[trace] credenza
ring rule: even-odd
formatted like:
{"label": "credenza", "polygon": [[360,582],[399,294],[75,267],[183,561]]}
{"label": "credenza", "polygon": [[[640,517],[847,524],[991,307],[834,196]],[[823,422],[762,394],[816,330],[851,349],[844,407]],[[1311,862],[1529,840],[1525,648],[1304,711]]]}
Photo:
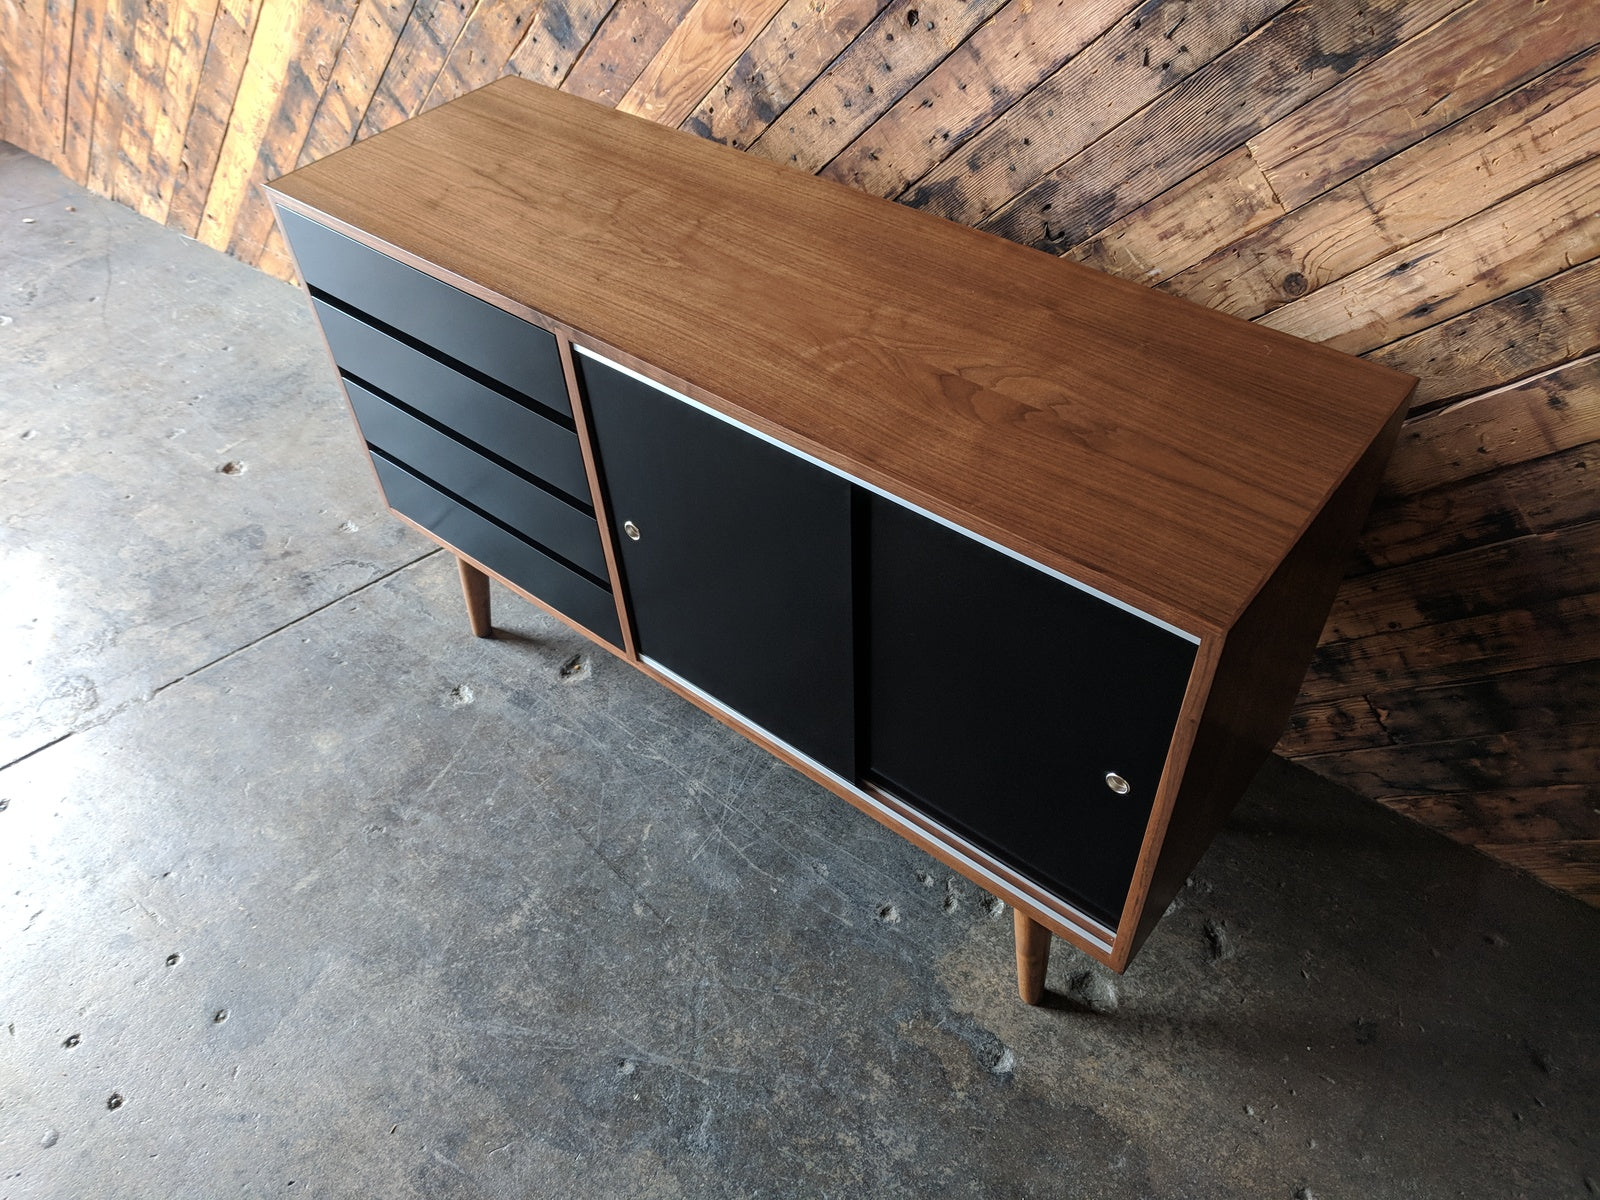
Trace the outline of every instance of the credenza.
{"label": "credenza", "polygon": [[488,636],[490,577],[544,608],[1013,906],[1021,996],[1040,1000],[1052,933],[1118,971],[1125,968],[1280,735],[1397,431],[1413,379],[773,163],[511,77],[449,102],[267,186],[388,507],[457,556],[472,632]]}

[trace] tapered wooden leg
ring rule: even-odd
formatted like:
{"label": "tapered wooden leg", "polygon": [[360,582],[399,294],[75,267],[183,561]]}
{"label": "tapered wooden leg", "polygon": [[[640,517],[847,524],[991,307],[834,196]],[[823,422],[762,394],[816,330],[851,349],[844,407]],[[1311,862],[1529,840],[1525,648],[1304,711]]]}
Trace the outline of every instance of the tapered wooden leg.
{"label": "tapered wooden leg", "polygon": [[1019,992],[1022,1000],[1029,1005],[1037,1005],[1042,1001],[1051,945],[1051,934],[1046,927],[1034,921],[1019,909],[1014,909],[1015,945]]}
{"label": "tapered wooden leg", "polygon": [[488,577],[466,560],[458,557],[458,568],[472,633],[477,637],[483,638],[492,636]]}

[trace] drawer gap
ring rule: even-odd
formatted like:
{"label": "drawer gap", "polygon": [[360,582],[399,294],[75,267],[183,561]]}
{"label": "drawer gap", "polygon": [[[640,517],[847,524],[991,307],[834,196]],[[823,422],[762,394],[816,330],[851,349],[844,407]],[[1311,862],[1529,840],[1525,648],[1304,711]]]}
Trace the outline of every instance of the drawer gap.
{"label": "drawer gap", "polygon": [[496,526],[582,578],[609,593],[612,589],[609,582],[544,544],[533,539],[481,508],[451,489],[445,487],[413,465],[405,463],[367,442],[366,447],[372,456],[410,473],[476,516]]}
{"label": "drawer gap", "polygon": [[453,430],[356,374],[341,368],[340,375],[386,401],[435,431],[466,447],[586,516],[592,518],[596,515],[593,506],[585,504],[520,466],[478,443],[462,437]]}
{"label": "drawer gap", "polygon": [[458,373],[530,410],[570,431],[576,431],[575,421],[569,414],[544,404],[430,345],[315,286],[307,285],[307,290],[313,298],[366,324],[415,351],[442,363]]}

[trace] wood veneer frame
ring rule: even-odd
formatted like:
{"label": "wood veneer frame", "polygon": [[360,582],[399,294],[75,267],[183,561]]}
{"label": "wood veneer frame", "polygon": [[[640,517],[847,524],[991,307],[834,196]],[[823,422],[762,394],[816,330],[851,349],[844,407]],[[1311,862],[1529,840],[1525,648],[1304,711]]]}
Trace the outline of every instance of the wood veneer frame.
{"label": "wood veneer frame", "polygon": [[[1169,827],[1220,662],[1223,640],[1215,635],[1197,638],[1131,606],[1111,601],[1142,618],[1199,644],[1129,892],[1115,930],[1099,922],[886,790],[873,785],[858,786],[834,773],[687,682],[637,653],[617,564],[618,560],[574,364],[575,351],[612,363],[682,399],[689,398],[682,382],[530,309],[475,286],[461,289],[555,333],[619,612],[623,645],[615,645],[391,507],[389,512],[459,559],[472,634],[484,637],[489,627],[488,597],[468,590],[467,573],[499,581],[514,593],[606,649],[967,878],[1006,901],[1017,915],[1019,992],[1028,1003],[1038,1003],[1048,956],[1048,941],[1040,941],[1040,931],[1049,931],[1120,973],[1126,967],[1197,860],[1228,810],[1195,808],[1202,819],[1178,823],[1182,839],[1168,842]],[[1381,444],[1368,453],[1353,504],[1341,506],[1346,524],[1357,507],[1364,514],[1404,412],[1398,408]],[[1256,722],[1269,731],[1260,754],[1230,755],[1220,743],[1210,751],[1219,772],[1228,761],[1261,761],[1287,716],[1286,708],[1281,719]],[[396,249],[349,225],[340,230],[376,250],[403,259]],[[409,264],[458,287],[464,282],[415,259]],[[1286,642],[1287,662],[1304,662],[1310,646]],[[696,406],[743,429],[737,420],[700,401]],[[333,224],[314,209],[287,204],[304,216]],[[1326,559],[1324,573],[1337,583],[1338,559]],[[1208,795],[1205,787],[1194,787],[1196,797]],[[1233,781],[1241,792],[1249,778]],[[1322,620],[1315,620],[1310,645]]]}
{"label": "wood veneer frame", "polygon": [[[1036,557],[1037,546],[1015,543],[986,518],[971,518],[915,485],[899,490],[837,450],[794,435],[781,424],[611,342],[382,237],[274,184],[265,189],[274,206],[298,213],[555,334],[621,624],[623,646],[612,645],[504,578],[501,582],[972,880],[1009,902],[1017,910],[1019,986],[1025,1000],[1036,1001],[1048,955],[1046,929],[1121,972],[1152,929],[1280,732],[1341,573],[1340,549],[1349,544],[1374,494],[1414,381],[1387,370],[1371,369],[1362,375],[1383,393],[1366,406],[1386,408],[1387,418],[1350,467],[1331,479],[1320,502],[1305,509],[1303,522],[1267,576],[1250,582],[1231,613],[1203,617],[1148,598],[1133,581],[1108,591],[1105,577],[1068,572],[1057,554]],[[574,364],[575,350],[609,362],[763,438],[1197,643],[1198,647],[1127,898],[1115,929],[1104,926],[888,792],[841,778],[637,653],[611,529]],[[501,577],[399,513],[395,514],[479,572]],[[1248,345],[1287,345],[1282,336],[1249,326]],[[1306,347],[1307,363],[1337,363],[1346,357]],[[1119,304],[1128,300],[1127,285],[1106,279],[1092,286],[1121,290]],[[475,630],[479,614],[470,589],[466,592]]]}

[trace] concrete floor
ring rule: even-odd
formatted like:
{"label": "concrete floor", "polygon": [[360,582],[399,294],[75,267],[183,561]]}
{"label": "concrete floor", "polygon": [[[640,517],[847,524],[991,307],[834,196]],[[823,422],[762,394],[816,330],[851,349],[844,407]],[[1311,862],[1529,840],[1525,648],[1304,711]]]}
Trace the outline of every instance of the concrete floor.
{"label": "concrete floor", "polygon": [[0,665],[0,1197],[1024,1196],[1105,1198],[1576,1197],[1600,1192],[1600,915],[1280,762],[1270,764],[1138,961],[1119,979],[1058,944],[1044,1009],[1016,1001],[1007,910],[873,823],[505,592],[496,592],[497,640],[468,637],[451,560],[383,514],[299,293],[67,183],[44,163],[0,146]]}

